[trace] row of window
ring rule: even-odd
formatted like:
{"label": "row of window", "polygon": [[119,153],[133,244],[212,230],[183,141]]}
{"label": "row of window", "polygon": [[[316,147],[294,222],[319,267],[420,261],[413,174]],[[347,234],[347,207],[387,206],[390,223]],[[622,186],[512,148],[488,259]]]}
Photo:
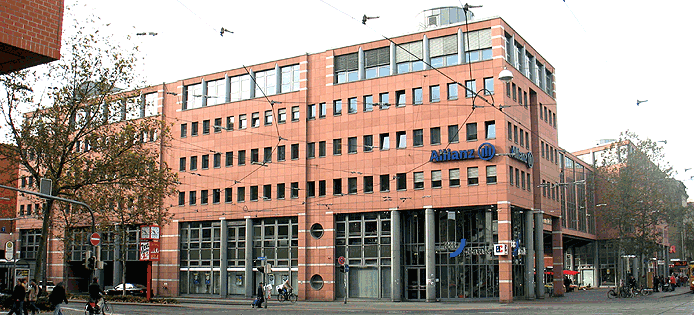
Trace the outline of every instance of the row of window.
{"label": "row of window", "polygon": [[556,113],[554,113],[544,105],[540,104],[540,110],[539,117],[540,115],[540,120],[544,120],[548,124],[556,129],[556,121],[557,123]]}
{"label": "row of window", "polygon": [[[190,123],[190,136],[197,136],[201,133],[205,136],[213,131],[217,133],[223,130],[232,131],[235,127],[235,116],[227,116],[225,126],[221,117],[210,120],[203,120],[201,125],[198,121]],[[378,106],[381,110],[390,108],[390,92],[386,92],[378,94],[378,102],[374,102],[374,95],[366,95],[362,97],[363,112],[373,111],[374,105]],[[327,107],[326,103],[308,105],[307,112],[308,119],[323,118],[327,116]],[[429,101],[433,103],[441,101],[440,85],[429,86]],[[418,105],[423,104],[423,89],[419,87],[411,90],[412,105]],[[395,91],[395,107],[404,107],[407,103],[407,94],[405,90]],[[458,98],[458,83],[447,83],[447,100],[454,100]],[[347,113],[358,113],[358,104],[357,97],[347,98]],[[491,77],[483,79],[485,95],[494,94],[494,79]],[[476,80],[465,81],[466,87],[466,97],[473,97],[476,90]],[[256,128],[261,126],[261,119],[260,112],[253,112],[250,118],[250,127]],[[333,116],[340,116],[343,112],[343,100],[333,100]],[[268,126],[273,124],[273,110],[266,110],[263,114],[262,124]],[[238,119],[238,129],[248,129],[248,114],[239,114]],[[287,113],[287,108],[279,108],[277,114],[277,123],[286,123]],[[299,121],[300,116],[299,107],[294,105],[291,109],[291,121]],[[188,136],[188,123],[181,123],[180,135],[183,139]]]}
{"label": "row of window", "polygon": [[557,200],[557,199],[559,195],[559,185],[552,184],[551,182],[544,180],[542,180],[542,193],[543,197],[546,197],[553,200]]}
{"label": "row of window", "polygon": [[[249,201],[258,201],[261,196],[263,200],[273,200],[273,185],[267,184],[260,186],[256,185],[247,187],[236,187],[236,202],[245,202],[247,197]],[[399,173],[394,176],[389,174],[377,176],[380,180],[378,188],[380,192],[391,192],[391,181],[395,181],[395,191],[407,191],[407,173]],[[358,177],[349,177],[347,181],[347,191],[343,190],[343,178],[333,179],[332,183],[333,195],[358,194]],[[305,187],[306,197],[327,196],[327,180],[318,181],[308,181]],[[210,194],[210,190],[200,190],[199,201],[201,205],[211,204],[220,204],[222,196],[222,189],[213,189]],[[497,170],[495,165],[490,165],[483,168],[486,172],[483,178],[486,184],[497,184]],[[460,168],[448,169],[448,177],[449,187],[461,187]],[[480,185],[479,167],[467,167],[467,185]],[[442,188],[443,183],[441,170],[432,170],[430,180],[431,188]],[[424,171],[412,173],[413,179],[412,184],[414,189],[425,189]],[[362,180],[362,193],[374,193],[374,176],[364,176]],[[286,183],[277,183],[275,187],[275,198],[281,200],[286,198]],[[290,187],[290,199],[299,198],[299,182],[291,182]],[[188,191],[188,205],[198,205],[198,191]],[[224,202],[229,203],[233,202],[233,188],[224,188]],[[178,201],[179,206],[184,206],[186,202],[186,192],[179,192]],[[525,189],[525,181],[522,188]],[[245,192],[248,187],[248,194]]]}
{"label": "row of window", "polygon": [[[260,148],[250,150],[250,163],[271,163],[273,154],[276,151],[276,161],[286,161],[286,145],[279,145],[274,152],[272,147],[263,147],[263,161],[260,160]],[[307,142],[306,150],[307,158],[316,158],[316,146],[318,150],[318,157],[327,157],[327,141]],[[188,157],[179,157],[179,171],[194,170],[198,170],[198,156],[191,156],[188,165]],[[477,123],[467,123],[466,128],[466,141],[478,141],[478,128]],[[430,145],[441,145],[441,127],[431,127],[429,131]],[[485,121],[484,126],[484,139],[496,139],[495,121]],[[379,143],[378,150],[389,150],[391,146],[391,133],[383,133],[378,135]],[[407,148],[407,131],[398,131],[395,135],[395,148],[400,149]],[[450,125],[447,127],[448,133],[448,143],[459,143],[459,125]],[[412,143],[413,147],[420,147],[424,145],[424,129],[416,129],[412,131],[413,139]],[[374,135],[366,135],[362,137],[362,152],[372,152],[374,148]],[[358,153],[358,137],[348,137],[347,142],[347,153],[352,154]],[[333,155],[341,155],[343,151],[343,139],[333,139],[332,144]],[[212,168],[218,168],[222,167],[222,152],[212,153]],[[210,169],[210,154],[200,155],[200,163],[201,169]],[[238,150],[237,155],[237,165],[246,165],[247,150]],[[290,159],[295,160],[299,159],[299,144],[290,144]],[[224,165],[228,167],[233,166],[234,151],[225,152]]]}
{"label": "row of window", "polygon": [[532,191],[531,178],[531,173],[519,169],[509,165],[509,184],[523,190]]}
{"label": "row of window", "polygon": [[524,147],[529,150],[530,148],[530,143],[529,132],[524,130],[516,125],[508,121],[507,126],[508,140],[513,142],[521,147]]}
{"label": "row of window", "polygon": [[244,75],[225,78],[188,85],[184,86],[182,108],[184,110],[197,108],[265,96],[296,91],[300,89],[300,69],[299,64],[282,67],[277,67],[267,70]]}
{"label": "row of window", "polygon": [[39,215],[40,207],[40,203],[35,203],[37,204],[33,204],[21,205],[19,207],[19,216],[26,216]]}
{"label": "row of window", "polygon": [[553,86],[553,75],[550,70],[546,69],[544,65],[538,60],[519,43],[515,41],[515,36],[510,34],[506,33],[505,38],[506,61],[532,82],[534,83],[549,95],[552,96]]}
{"label": "row of window", "polygon": [[560,160],[559,150],[558,149],[553,147],[547,143],[543,141],[541,141],[541,157],[555,164],[557,166]]}

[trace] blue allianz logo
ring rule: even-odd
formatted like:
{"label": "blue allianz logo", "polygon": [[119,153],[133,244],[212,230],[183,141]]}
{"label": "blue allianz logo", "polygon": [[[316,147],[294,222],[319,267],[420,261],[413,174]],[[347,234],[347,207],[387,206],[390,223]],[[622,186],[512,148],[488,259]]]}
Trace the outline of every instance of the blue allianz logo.
{"label": "blue allianz logo", "polygon": [[459,247],[457,248],[455,252],[450,253],[450,257],[453,258],[461,254],[463,251],[466,245],[466,239],[462,238]]}
{"label": "blue allianz logo", "polygon": [[492,144],[488,143],[482,143],[478,149],[478,156],[483,160],[488,161],[492,159],[495,155],[495,148]]}

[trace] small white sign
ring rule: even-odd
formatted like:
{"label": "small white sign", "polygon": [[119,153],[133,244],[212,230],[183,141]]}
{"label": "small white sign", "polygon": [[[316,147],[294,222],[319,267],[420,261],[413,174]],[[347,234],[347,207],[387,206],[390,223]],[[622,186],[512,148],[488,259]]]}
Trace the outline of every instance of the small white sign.
{"label": "small white sign", "polygon": [[495,244],[494,247],[494,255],[499,256],[503,256],[508,255],[508,245],[506,244]]}
{"label": "small white sign", "polygon": [[5,259],[8,260],[8,261],[13,259],[14,257],[14,243],[11,241],[7,241],[5,245]]}

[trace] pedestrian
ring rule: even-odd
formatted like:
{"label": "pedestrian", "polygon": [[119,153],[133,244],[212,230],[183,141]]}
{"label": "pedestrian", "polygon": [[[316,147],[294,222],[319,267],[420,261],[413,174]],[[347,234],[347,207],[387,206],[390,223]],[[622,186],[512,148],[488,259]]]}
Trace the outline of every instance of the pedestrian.
{"label": "pedestrian", "polygon": [[13,302],[12,308],[8,313],[8,315],[14,314],[21,315],[23,314],[24,301],[26,293],[26,289],[23,284],[23,280],[19,279],[17,283],[13,290],[11,298]]}
{"label": "pedestrian", "polygon": [[66,293],[62,282],[59,282],[54,288],[52,292],[49,296],[49,301],[55,308],[54,315],[63,315],[61,309],[62,303],[68,304],[68,301],[66,297]]}
{"label": "pedestrian", "polygon": [[27,294],[27,299],[26,310],[25,314],[28,315],[28,311],[31,310],[32,314],[33,315],[35,315],[37,311],[39,311],[35,304],[37,300],[39,292],[39,289],[35,279],[32,279],[30,284],[29,285],[29,290]]}
{"label": "pedestrian", "polygon": [[253,306],[254,307],[262,308],[263,303],[265,300],[264,283],[262,282],[260,282],[257,289],[257,294],[256,301]]}
{"label": "pedestrian", "polygon": [[653,276],[653,292],[659,292],[658,288],[659,284],[659,278],[655,273]]}
{"label": "pedestrian", "polygon": [[670,279],[670,285],[672,289],[673,292],[675,289],[676,282],[676,278],[675,278],[674,274],[671,274]]}

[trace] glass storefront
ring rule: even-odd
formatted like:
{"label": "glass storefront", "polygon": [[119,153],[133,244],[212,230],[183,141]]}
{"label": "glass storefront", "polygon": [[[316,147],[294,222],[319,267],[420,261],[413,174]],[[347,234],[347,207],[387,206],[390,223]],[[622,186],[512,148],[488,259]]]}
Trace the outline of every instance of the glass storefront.
{"label": "glass storefront", "polygon": [[221,221],[209,221],[207,222],[188,222],[180,223],[180,294],[219,294],[219,283],[221,236]]}

